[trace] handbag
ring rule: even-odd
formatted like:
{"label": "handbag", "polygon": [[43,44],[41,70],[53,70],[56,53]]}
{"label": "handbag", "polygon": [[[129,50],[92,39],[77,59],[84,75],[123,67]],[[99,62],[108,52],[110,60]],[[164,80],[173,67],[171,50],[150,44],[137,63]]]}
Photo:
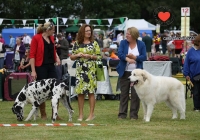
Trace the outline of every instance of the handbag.
{"label": "handbag", "polygon": [[96,73],[97,81],[105,81],[105,78],[103,65],[102,61],[96,61]]}

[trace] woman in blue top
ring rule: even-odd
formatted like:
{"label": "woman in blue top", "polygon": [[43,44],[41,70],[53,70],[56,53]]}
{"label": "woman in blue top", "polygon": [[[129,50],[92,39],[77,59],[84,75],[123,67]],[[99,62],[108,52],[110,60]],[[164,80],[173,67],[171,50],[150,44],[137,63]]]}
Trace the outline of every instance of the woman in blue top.
{"label": "woman in blue top", "polygon": [[194,110],[196,111],[200,111],[200,81],[195,80],[194,76],[195,77],[199,75],[200,78],[200,34],[195,38],[194,42],[194,46],[189,49],[187,53],[186,58],[184,62],[184,76],[186,76],[186,80],[191,80],[194,86],[193,89],[192,94],[193,92],[193,98]]}
{"label": "woman in blue top", "polygon": [[[145,43],[137,39],[139,36],[139,31],[134,27],[132,27],[127,29],[126,36],[126,40],[122,40],[119,47],[118,52],[118,56],[120,59],[120,61],[117,67],[117,71],[119,75],[121,95],[120,96],[120,102],[118,118],[121,119],[125,119],[127,116],[128,104],[129,96],[130,82],[129,77],[131,74],[132,70],[138,68],[142,69],[143,67],[143,63],[146,59],[146,48]],[[134,88],[135,87],[131,87],[131,96],[130,115],[130,119],[134,120],[138,119],[138,114],[140,102],[139,98]]]}

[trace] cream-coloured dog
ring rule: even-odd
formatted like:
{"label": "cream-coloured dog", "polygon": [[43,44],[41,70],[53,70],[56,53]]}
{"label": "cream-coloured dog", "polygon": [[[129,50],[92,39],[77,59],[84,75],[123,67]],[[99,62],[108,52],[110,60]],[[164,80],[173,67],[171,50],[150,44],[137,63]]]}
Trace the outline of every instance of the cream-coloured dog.
{"label": "cream-coloured dog", "polygon": [[142,103],[144,114],[144,120],[149,123],[154,108],[154,104],[164,101],[167,105],[172,111],[172,115],[173,113],[172,119],[176,119],[177,117],[177,110],[179,110],[180,114],[180,119],[185,119],[185,109],[186,107],[185,102],[184,87],[182,83],[178,80],[174,78],[170,77],[159,76],[155,76],[151,74],[145,70],[140,69],[137,69],[133,70],[130,77],[131,85],[133,85]]}
{"label": "cream-coloured dog", "polygon": [[3,69],[0,69],[0,73],[4,74],[5,71],[6,73],[6,69],[5,68],[1,68]]}

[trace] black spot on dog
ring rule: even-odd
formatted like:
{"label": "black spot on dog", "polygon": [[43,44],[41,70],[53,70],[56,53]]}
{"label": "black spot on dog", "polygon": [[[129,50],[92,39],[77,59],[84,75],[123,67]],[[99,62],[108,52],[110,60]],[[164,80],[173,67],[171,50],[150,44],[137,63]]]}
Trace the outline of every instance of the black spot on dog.
{"label": "black spot on dog", "polygon": [[60,83],[60,81],[56,81],[55,84],[55,86],[58,86]]}
{"label": "black spot on dog", "polygon": [[63,82],[61,85],[61,89],[62,88],[66,86]]}
{"label": "black spot on dog", "polygon": [[36,101],[35,100],[34,105],[35,107],[39,107],[41,105]]}
{"label": "black spot on dog", "polygon": [[34,83],[29,83],[28,87],[29,86],[32,86],[33,84]]}
{"label": "black spot on dog", "polygon": [[16,105],[15,110],[16,113],[14,114],[17,114],[21,112],[22,108],[21,106],[17,106]]}
{"label": "black spot on dog", "polygon": [[37,89],[37,84],[35,84],[35,89]]}
{"label": "black spot on dog", "polygon": [[52,79],[52,83],[55,83],[57,80],[56,79]]}
{"label": "black spot on dog", "polygon": [[47,89],[43,89],[43,92],[47,93],[45,92],[48,91]]}
{"label": "black spot on dog", "polygon": [[49,91],[48,98],[52,99],[53,94],[52,90],[50,93]]}
{"label": "black spot on dog", "polygon": [[25,90],[29,87],[27,83],[24,87]]}
{"label": "black spot on dog", "polygon": [[49,90],[51,88],[48,86],[46,86],[46,90]]}
{"label": "black spot on dog", "polygon": [[26,100],[26,95],[25,97],[24,93],[20,93],[19,98],[18,96],[19,101],[23,101]]}
{"label": "black spot on dog", "polygon": [[65,86],[64,89],[69,91],[69,87],[67,86]]}
{"label": "black spot on dog", "polygon": [[41,80],[40,82],[40,86],[46,85],[45,84],[45,80]]}

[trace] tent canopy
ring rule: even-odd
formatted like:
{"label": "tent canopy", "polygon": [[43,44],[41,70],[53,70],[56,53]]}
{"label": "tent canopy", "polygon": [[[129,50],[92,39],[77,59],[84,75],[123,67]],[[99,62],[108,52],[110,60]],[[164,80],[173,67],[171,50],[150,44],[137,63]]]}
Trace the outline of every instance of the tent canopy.
{"label": "tent canopy", "polygon": [[127,30],[127,28],[131,27],[135,27],[139,30],[155,30],[156,28],[156,26],[150,23],[143,19],[130,19],[124,22],[124,23],[119,25],[113,28],[116,30]]}
{"label": "tent canopy", "polygon": [[22,36],[26,33],[28,35],[32,38],[34,34],[34,29],[30,29],[20,28],[9,28],[7,29],[3,29],[2,31],[2,35],[5,41],[5,44],[9,44],[10,43],[10,39],[9,36],[11,35],[15,38],[21,36]]}
{"label": "tent canopy", "polygon": [[135,27],[139,30],[155,30],[156,28],[156,26],[150,23],[143,19],[130,19],[127,21],[126,22],[125,30],[127,30],[127,28],[131,27]]}
{"label": "tent canopy", "polygon": [[79,28],[78,26],[73,26],[66,28],[66,32],[78,32]]}
{"label": "tent canopy", "polygon": [[125,30],[126,22],[124,22],[124,23],[119,25],[115,27],[114,26],[114,30]]}

